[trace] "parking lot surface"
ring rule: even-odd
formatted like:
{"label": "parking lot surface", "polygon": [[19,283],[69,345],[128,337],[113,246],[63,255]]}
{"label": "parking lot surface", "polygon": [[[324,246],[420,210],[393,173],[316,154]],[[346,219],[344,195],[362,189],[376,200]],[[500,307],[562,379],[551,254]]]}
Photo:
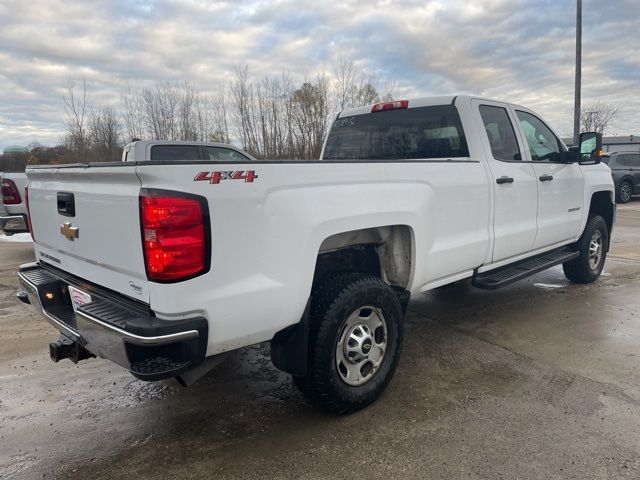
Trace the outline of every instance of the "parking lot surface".
{"label": "parking lot surface", "polygon": [[569,285],[558,267],[496,292],[474,290],[464,282],[412,299],[406,324],[405,347],[396,376],[382,398],[370,408],[345,418],[315,412],[296,391],[290,379],[270,365],[268,344],[240,350],[202,380],[186,390],[172,381],[153,383],[137,381],[121,368],[97,358],[75,365],[67,361],[55,364],[49,360],[47,345],[58,336],[32,309],[15,301],[17,266],[34,258],[30,244],[0,243],[0,478],[150,479],[155,478],[304,478],[591,479],[640,478],[640,200],[618,207],[618,217],[605,273],[595,285]]}

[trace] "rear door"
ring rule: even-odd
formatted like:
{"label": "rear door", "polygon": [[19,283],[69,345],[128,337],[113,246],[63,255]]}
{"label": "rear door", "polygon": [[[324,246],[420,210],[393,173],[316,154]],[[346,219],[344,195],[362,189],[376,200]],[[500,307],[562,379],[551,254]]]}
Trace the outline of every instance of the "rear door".
{"label": "rear door", "polygon": [[537,116],[531,112],[519,107],[515,110],[521,134],[528,145],[525,154],[528,161],[532,162],[538,184],[537,233],[533,248],[541,248],[572,239],[579,235],[584,211],[584,179],[578,163],[564,163],[560,157],[564,148],[559,139],[547,125]]}
{"label": "rear door", "polygon": [[495,262],[525,253],[532,249],[537,229],[537,181],[532,164],[523,161],[524,146],[516,133],[516,120],[509,108],[504,104],[482,100],[473,100],[472,103],[477,122],[486,135],[482,135],[483,147],[491,169],[494,194],[494,239],[493,261]]}
{"label": "rear door", "polygon": [[626,155],[627,159],[627,164],[630,169],[632,174],[634,178],[634,188],[633,192],[636,193],[640,192],[640,154],[632,153]]}
{"label": "rear door", "polygon": [[101,166],[97,163],[87,167],[29,168],[29,204],[35,242],[34,246],[37,260],[51,265],[86,280],[100,285],[141,301],[148,302],[148,292],[141,237],[139,214],[139,201],[140,185],[135,166],[122,163],[115,166]]}

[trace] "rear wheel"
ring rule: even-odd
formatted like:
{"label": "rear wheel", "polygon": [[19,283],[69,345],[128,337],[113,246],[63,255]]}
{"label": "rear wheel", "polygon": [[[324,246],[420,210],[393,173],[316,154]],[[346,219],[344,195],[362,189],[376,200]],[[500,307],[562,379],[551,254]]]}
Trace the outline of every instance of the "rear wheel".
{"label": "rear wheel", "polygon": [[609,242],[609,237],[607,225],[604,219],[600,216],[595,215],[589,218],[582,235],[577,243],[580,254],[578,257],[563,264],[563,269],[566,277],[573,282],[578,283],[590,283],[596,280],[601,274],[606,258],[606,254]]}
{"label": "rear wheel", "polygon": [[308,370],[306,375],[293,377],[297,387],[314,405],[336,413],[347,414],[366,407],[380,396],[393,376],[402,348],[403,326],[403,316],[399,301],[393,290],[377,277],[361,274],[338,274],[327,278],[313,293],[309,342]]}
{"label": "rear wheel", "polygon": [[631,183],[627,181],[623,181],[620,185],[618,193],[618,201],[621,203],[626,203],[631,200],[633,191],[633,187]]}

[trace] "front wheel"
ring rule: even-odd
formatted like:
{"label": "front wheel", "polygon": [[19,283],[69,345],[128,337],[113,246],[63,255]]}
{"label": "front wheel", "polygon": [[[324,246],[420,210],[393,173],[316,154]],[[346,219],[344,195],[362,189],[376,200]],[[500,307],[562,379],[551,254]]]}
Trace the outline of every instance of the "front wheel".
{"label": "front wheel", "polygon": [[307,375],[294,377],[294,383],[313,404],[331,412],[346,414],[362,409],[377,399],[385,389],[394,374],[402,349],[403,331],[403,313],[397,297],[393,290],[380,279],[371,275],[357,274],[338,274],[328,278],[313,292],[309,341],[309,354]]}
{"label": "front wheel", "polygon": [[627,181],[623,181],[620,185],[618,195],[618,201],[621,203],[627,203],[631,200],[633,191],[633,187],[631,183]]}
{"label": "front wheel", "polygon": [[577,245],[580,253],[578,257],[563,264],[563,269],[566,277],[571,281],[577,283],[591,283],[599,277],[602,271],[606,258],[606,254],[609,243],[609,234],[606,222],[601,216],[596,215],[589,218],[582,235],[578,241]]}

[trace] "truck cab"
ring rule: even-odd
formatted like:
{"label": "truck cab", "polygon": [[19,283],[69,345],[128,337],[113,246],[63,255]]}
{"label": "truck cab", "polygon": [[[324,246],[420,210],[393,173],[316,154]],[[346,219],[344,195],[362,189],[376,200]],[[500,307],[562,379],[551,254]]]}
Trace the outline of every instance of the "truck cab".
{"label": "truck cab", "polygon": [[137,140],[126,145],[123,150],[122,162],[147,161],[216,161],[232,163],[237,162],[256,161],[252,156],[229,144],[188,141],[145,141]]}

